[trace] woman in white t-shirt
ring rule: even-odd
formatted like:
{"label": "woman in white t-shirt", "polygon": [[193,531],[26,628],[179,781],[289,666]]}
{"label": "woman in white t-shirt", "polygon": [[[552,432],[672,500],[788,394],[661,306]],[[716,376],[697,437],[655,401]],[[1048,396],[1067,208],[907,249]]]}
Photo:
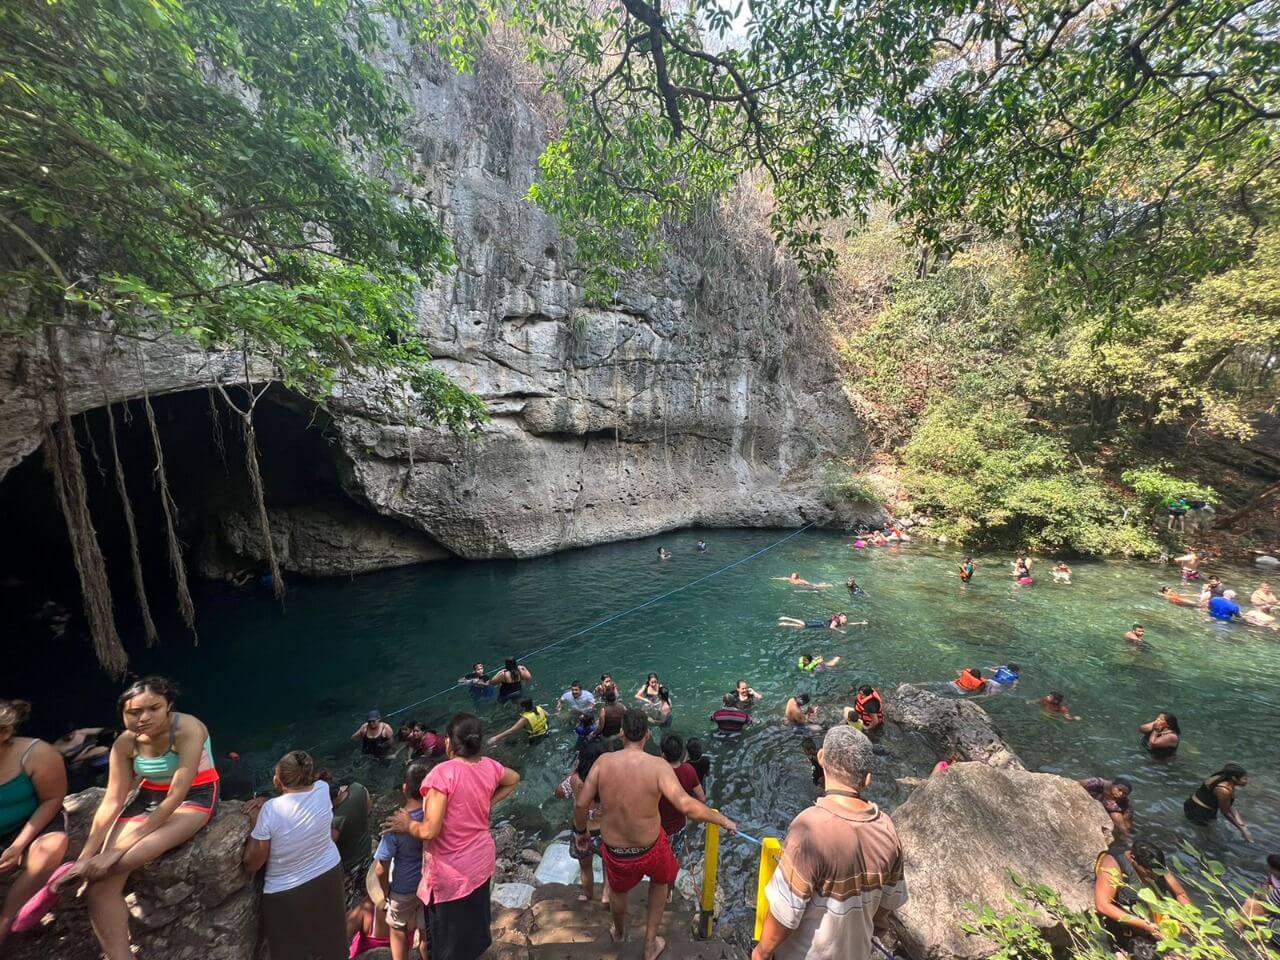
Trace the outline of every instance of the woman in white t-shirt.
{"label": "woman in white t-shirt", "polygon": [[273,960],[345,960],[348,954],[341,859],[331,834],[333,814],[327,783],[316,780],[313,759],[305,751],[291,751],[276,765],[273,782],[282,795],[271,799],[258,798],[245,805],[252,826],[242,863],[251,875],[266,866],[262,906],[264,925]]}

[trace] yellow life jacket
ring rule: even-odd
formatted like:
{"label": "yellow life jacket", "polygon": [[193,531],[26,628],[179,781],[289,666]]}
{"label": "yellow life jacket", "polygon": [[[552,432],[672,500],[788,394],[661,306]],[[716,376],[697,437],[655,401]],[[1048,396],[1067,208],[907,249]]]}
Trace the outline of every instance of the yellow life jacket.
{"label": "yellow life jacket", "polygon": [[541,706],[535,706],[534,711],[530,712],[522,712],[521,716],[525,719],[528,725],[528,735],[531,740],[546,733],[548,729],[548,715]]}

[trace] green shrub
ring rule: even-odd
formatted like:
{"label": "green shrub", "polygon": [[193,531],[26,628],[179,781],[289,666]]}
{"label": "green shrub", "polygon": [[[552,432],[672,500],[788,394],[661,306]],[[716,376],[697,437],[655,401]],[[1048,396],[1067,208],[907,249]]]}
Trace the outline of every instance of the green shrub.
{"label": "green shrub", "polygon": [[1131,487],[1140,502],[1146,507],[1152,509],[1167,505],[1181,497],[1191,500],[1201,500],[1213,504],[1221,502],[1219,496],[1213,488],[1181,479],[1168,472],[1166,463],[1123,471],[1122,481]]}
{"label": "green shrub", "polygon": [[823,471],[823,493],[828,502],[833,503],[845,502],[852,503],[874,504],[881,502],[881,495],[871,480],[854,472],[847,462],[833,461],[826,464]]}
{"label": "green shrub", "polygon": [[1004,547],[1024,546],[1042,550],[1068,550],[1083,554],[1151,555],[1159,551],[1153,538],[1124,520],[1122,507],[1100,481],[1099,471],[1080,467],[1061,440],[1038,430],[1008,404],[979,406],[948,400],[932,405],[903,454],[905,465],[903,480],[914,504],[940,519],[932,531],[975,546]]}
{"label": "green shrub", "polygon": [[[1189,960],[1274,960],[1271,924],[1280,920],[1280,911],[1257,903],[1262,916],[1251,919],[1244,906],[1251,892],[1228,880],[1222,863],[1204,858],[1190,846],[1184,847],[1188,857],[1173,866],[1193,902],[1188,907],[1146,888],[1139,890],[1140,910],[1147,920],[1157,913],[1165,936],[1156,947],[1161,955]],[[997,944],[994,960],[1046,960],[1067,957],[1077,960],[1113,960],[1113,955],[1096,913],[1069,911],[1055,892],[1044,885],[1024,883],[1013,873],[1009,874],[1019,891],[1020,899],[1010,898],[1005,913],[987,905],[966,904],[973,919],[960,924],[965,932],[985,937]],[[1047,920],[1058,922],[1069,946],[1059,949],[1049,942],[1041,928]]]}

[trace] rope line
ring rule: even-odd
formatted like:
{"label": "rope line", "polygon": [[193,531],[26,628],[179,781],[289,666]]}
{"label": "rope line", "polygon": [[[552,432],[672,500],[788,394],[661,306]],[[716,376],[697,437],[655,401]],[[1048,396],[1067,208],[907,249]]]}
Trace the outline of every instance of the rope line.
{"label": "rope line", "polygon": [[[677,594],[703,583],[732,569],[757,558],[800,535],[815,525],[817,521],[812,521],[784,537],[748,555],[694,580],[583,628],[516,658],[521,661],[530,659],[619,619],[649,607]],[[436,699],[456,689],[469,686],[463,683],[455,683],[428,696],[384,714],[384,719],[396,716]],[[318,742],[305,750],[312,755],[324,742]],[[250,772],[256,794],[257,771],[251,767]]]}
{"label": "rope line", "polygon": [[[814,526],[816,522],[810,522],[799,529],[767,546],[701,577],[583,628],[516,658],[520,661],[526,661],[571,640],[579,637],[619,619],[644,609],[709,580],[727,571],[750,561],[789,541]],[[466,684],[456,683],[420,700],[389,712],[384,716],[392,717],[424,704]]]}

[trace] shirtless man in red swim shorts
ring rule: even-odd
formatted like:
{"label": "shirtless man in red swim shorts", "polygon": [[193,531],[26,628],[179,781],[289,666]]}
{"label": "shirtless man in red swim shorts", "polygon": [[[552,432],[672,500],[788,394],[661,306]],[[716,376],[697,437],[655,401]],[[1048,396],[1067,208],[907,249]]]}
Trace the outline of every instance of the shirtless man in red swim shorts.
{"label": "shirtless man in red swim shorts", "polygon": [[644,712],[629,708],[622,719],[623,749],[602,755],[595,763],[575,801],[574,824],[575,844],[584,853],[588,846],[588,811],[599,800],[603,863],[609,890],[614,941],[624,941],[629,892],[647,876],[650,880],[644,951],[644,960],[655,960],[665,948],[665,940],[657,935],[666,904],[668,888],[676,878],[679,867],[660,823],[658,800],[662,796],[690,820],[716,823],[733,833],[737,824],[688,795],[667,761],[644,752],[650,729]]}

